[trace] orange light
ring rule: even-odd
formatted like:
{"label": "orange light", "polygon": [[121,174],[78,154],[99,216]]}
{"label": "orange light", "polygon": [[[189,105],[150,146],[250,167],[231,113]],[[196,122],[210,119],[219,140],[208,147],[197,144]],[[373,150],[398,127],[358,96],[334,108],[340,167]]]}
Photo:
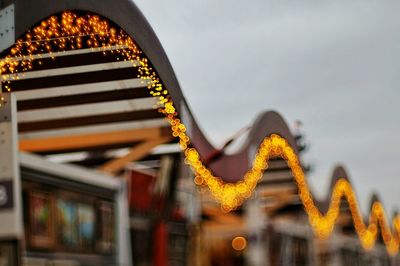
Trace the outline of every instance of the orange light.
{"label": "orange light", "polygon": [[237,251],[241,251],[245,249],[247,245],[247,241],[244,237],[240,236],[236,237],[232,240],[232,248]]}
{"label": "orange light", "polygon": [[[251,196],[258,182],[268,167],[268,161],[273,158],[279,157],[284,159],[291,170],[299,190],[299,195],[312,228],[317,236],[321,238],[328,238],[332,233],[340,211],[340,201],[345,198],[349,205],[355,229],[364,248],[371,249],[375,244],[379,231],[389,254],[394,255],[399,252],[400,224],[400,214],[393,218],[393,231],[386,216],[384,208],[380,202],[374,202],[369,217],[369,224],[365,223],[360,211],[354,190],[349,182],[342,178],[334,185],[328,211],[323,213],[318,209],[308,186],[306,178],[298,158],[293,149],[285,139],[278,135],[273,134],[265,138],[261,144],[251,167],[240,181],[233,183],[224,182],[220,177],[215,176],[201,161],[199,152],[195,149],[190,147],[190,139],[186,132],[186,128],[179,118],[173,102],[169,95],[168,90],[164,89],[159,77],[149,64],[148,60],[135,44],[132,38],[122,30],[118,31],[110,27],[107,21],[95,15],[88,15],[80,16],[71,12],[64,12],[60,18],[54,16],[44,21],[26,34],[24,38],[18,40],[11,50],[11,54],[0,60],[0,73],[6,90],[11,91],[7,84],[12,80],[19,79],[19,72],[24,72],[33,68],[34,55],[47,50],[55,58],[52,49],[59,48],[56,52],[61,53],[68,48],[72,50],[81,47],[83,35],[87,38],[87,45],[92,48],[99,47],[105,48],[102,53],[106,54],[106,47],[116,46],[116,50],[111,50],[110,53],[116,53],[125,60],[131,62],[133,67],[137,67],[140,78],[148,85],[149,93],[158,99],[159,111],[166,116],[171,126],[173,136],[179,138],[179,144],[185,155],[185,162],[190,165],[195,175],[195,184],[208,187],[214,197],[221,205],[223,211],[230,211],[240,206],[245,200]],[[232,242],[232,246],[241,247],[246,248],[246,239],[237,236]],[[5,98],[0,96],[0,108]],[[15,60],[15,58],[22,58],[22,60]]]}

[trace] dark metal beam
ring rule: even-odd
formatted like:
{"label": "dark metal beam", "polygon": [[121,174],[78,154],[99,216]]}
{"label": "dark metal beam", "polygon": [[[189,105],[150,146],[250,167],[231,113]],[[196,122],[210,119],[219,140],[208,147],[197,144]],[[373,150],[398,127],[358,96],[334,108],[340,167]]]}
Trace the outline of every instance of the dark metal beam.
{"label": "dark metal beam", "polygon": [[103,102],[134,99],[140,98],[151,97],[148,89],[145,87],[143,88],[132,88],[120,90],[116,90],[103,92],[89,93],[74,95],[54,97],[43,98],[30,100],[18,101],[17,105],[18,111],[22,111],[36,109],[48,108],[75,105]]}
{"label": "dark metal beam", "polygon": [[12,81],[11,80],[10,87],[12,91],[18,91],[38,89],[51,87],[64,86],[84,84],[93,83],[126,79],[138,78],[138,73],[137,68],[131,67],[133,68],[127,68],[106,70],[64,75],[38,78],[24,79]]}
{"label": "dark metal beam", "polygon": [[[112,55],[110,51],[106,51],[106,53],[100,52],[91,52],[79,54],[66,55],[58,56],[55,52],[55,57],[53,60],[51,57],[36,59],[32,61],[33,70],[35,71],[59,68],[73,67],[77,66],[97,64],[106,63],[118,62],[117,58],[122,58],[115,51]],[[11,73],[7,70],[2,74],[9,74]]]}

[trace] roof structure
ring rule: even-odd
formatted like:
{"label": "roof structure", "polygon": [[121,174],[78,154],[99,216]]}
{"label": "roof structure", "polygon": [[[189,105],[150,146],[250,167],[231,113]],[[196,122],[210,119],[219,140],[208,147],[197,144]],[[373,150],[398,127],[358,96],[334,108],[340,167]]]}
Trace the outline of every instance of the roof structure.
{"label": "roof structure", "polygon": [[[95,49],[86,48],[58,53],[39,53],[33,59],[40,59],[40,65],[36,64],[32,70],[18,76],[18,80],[12,80],[8,87],[17,95],[19,115],[19,130],[21,134],[21,146],[23,150],[45,154],[95,149],[103,149],[132,146],[141,142],[139,138],[145,132],[132,132],[136,128],[149,128],[148,134],[164,138],[169,131],[162,129],[168,124],[161,121],[164,116],[155,110],[156,102],[146,90],[147,85],[137,77],[137,73],[129,62],[119,61],[115,54],[109,53],[102,55],[106,51],[102,48]],[[108,1],[49,1],[45,0],[35,1],[17,0],[15,4],[15,11],[18,17],[15,22],[15,39],[21,38],[28,31],[44,19],[67,10],[76,10],[85,11],[105,17],[117,27],[120,27],[130,35],[149,60],[173,99],[190,136],[192,144],[199,150],[202,157],[206,158],[217,151],[206,138],[192,115],[170,63],[157,37],[142,14],[132,1],[119,0],[110,6]],[[258,146],[264,137],[274,132],[286,137],[294,148],[295,143],[286,124],[278,113],[266,112],[258,118],[252,128],[247,142],[240,152],[234,155],[225,155],[209,165],[217,175],[230,182],[238,181],[247,170],[251,162],[249,152],[255,152],[254,146]],[[107,131],[130,134],[132,136],[123,140],[108,141],[114,134],[106,135]],[[125,48],[115,46],[105,49],[110,52]],[[163,139],[154,144],[167,143],[172,140]],[[78,137],[87,144],[79,147]],[[88,138],[96,139],[98,143],[91,143]],[[6,55],[10,50],[6,50],[1,54]],[[103,144],[101,138],[107,139]],[[95,135],[101,131],[103,135]],[[139,135],[135,139],[132,135]]]}

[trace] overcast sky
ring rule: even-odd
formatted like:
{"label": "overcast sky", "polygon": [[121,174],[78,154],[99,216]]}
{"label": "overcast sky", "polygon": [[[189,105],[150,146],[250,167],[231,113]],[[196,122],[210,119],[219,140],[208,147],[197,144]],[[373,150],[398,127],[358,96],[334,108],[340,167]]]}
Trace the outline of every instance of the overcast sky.
{"label": "overcast sky", "polygon": [[339,163],[345,164],[355,186],[363,208],[367,207],[369,193],[378,191],[390,213],[396,208],[400,209],[400,162],[400,123],[400,21],[399,17],[400,1],[392,0],[353,0],[318,1],[254,0],[250,1],[214,0],[191,1],[187,0],[135,0],[156,32],[173,66],[183,91],[199,123],[214,144],[219,145],[228,137],[244,126],[251,124],[258,113],[263,110],[278,110],[290,125],[297,119],[303,122],[310,148],[304,159],[316,167],[308,177],[318,195],[326,195],[333,166]]}

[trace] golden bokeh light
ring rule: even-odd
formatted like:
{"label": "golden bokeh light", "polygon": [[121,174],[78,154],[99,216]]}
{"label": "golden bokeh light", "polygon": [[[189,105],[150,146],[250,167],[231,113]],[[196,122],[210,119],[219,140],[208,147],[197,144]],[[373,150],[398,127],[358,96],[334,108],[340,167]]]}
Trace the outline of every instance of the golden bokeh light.
{"label": "golden bokeh light", "polygon": [[[150,65],[148,60],[129,35],[120,29],[113,28],[108,21],[96,15],[78,15],[72,12],[65,12],[60,16],[53,16],[45,20],[18,40],[10,50],[10,54],[0,61],[0,73],[5,91],[11,91],[10,82],[19,78],[24,72],[33,69],[35,60],[41,65],[41,60],[34,57],[47,52],[54,60],[58,53],[81,48],[102,49],[104,54],[108,53],[115,54],[118,60],[129,61],[137,68],[139,78],[148,84],[149,93],[158,99],[159,109],[167,118],[171,127],[173,136],[179,138],[179,144],[185,155],[185,161],[192,169],[195,174],[195,183],[200,186],[206,186],[221,205],[222,210],[230,211],[240,206],[245,200],[251,196],[263,174],[268,168],[268,161],[273,158],[283,158],[291,170],[299,190],[299,196],[303,205],[311,226],[318,237],[327,239],[332,233],[340,211],[340,200],[347,200],[355,228],[364,249],[370,249],[374,246],[380,232],[389,254],[397,254],[399,250],[400,226],[400,216],[393,217],[393,228],[391,228],[383,207],[380,202],[374,202],[369,217],[368,225],[364,222],[354,191],[350,183],[345,179],[339,179],[333,187],[328,211],[323,213],[319,210],[310,191],[306,178],[296,153],[286,140],[280,136],[274,134],[265,138],[261,144],[250,168],[244,175],[241,180],[235,183],[228,183],[217,177],[204,165],[197,150],[192,146],[184,124],[180,120],[176,109],[167,89],[165,89],[156,73]],[[4,99],[0,94],[0,106]],[[242,243],[246,246],[245,239],[241,239]]]}
{"label": "golden bokeh light", "polygon": [[231,245],[232,243],[232,248],[237,251],[242,251],[246,248],[247,244],[247,239],[241,236],[238,236],[233,239]]}

